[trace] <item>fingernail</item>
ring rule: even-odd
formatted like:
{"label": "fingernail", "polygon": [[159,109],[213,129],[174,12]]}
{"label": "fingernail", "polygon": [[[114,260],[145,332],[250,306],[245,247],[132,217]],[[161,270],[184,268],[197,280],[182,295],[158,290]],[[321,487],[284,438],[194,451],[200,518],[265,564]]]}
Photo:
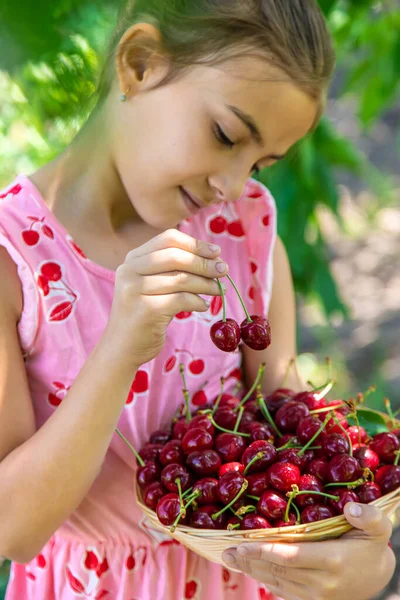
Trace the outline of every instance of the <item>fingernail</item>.
{"label": "fingernail", "polygon": [[211,252],[216,253],[214,252],[220,251],[220,247],[217,245],[213,244],[209,244],[209,248]]}
{"label": "fingernail", "polygon": [[218,262],[216,265],[216,270],[221,274],[226,272],[227,271],[227,267],[226,263],[222,262]]}
{"label": "fingernail", "polygon": [[349,509],[349,514],[353,517],[357,518],[361,516],[362,512],[362,509],[360,505],[355,503],[352,503]]}

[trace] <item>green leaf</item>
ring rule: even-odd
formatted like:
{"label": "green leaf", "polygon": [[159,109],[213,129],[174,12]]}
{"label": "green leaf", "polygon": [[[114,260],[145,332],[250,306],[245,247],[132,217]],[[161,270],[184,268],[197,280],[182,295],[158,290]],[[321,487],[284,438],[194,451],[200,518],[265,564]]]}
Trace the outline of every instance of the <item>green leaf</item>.
{"label": "green leaf", "polygon": [[[372,437],[380,433],[389,431],[384,418],[379,412],[369,409],[365,408],[361,408],[357,410],[357,416],[360,426],[364,428],[367,431],[368,435]],[[350,423],[355,425],[356,421],[352,418],[348,418]]]}

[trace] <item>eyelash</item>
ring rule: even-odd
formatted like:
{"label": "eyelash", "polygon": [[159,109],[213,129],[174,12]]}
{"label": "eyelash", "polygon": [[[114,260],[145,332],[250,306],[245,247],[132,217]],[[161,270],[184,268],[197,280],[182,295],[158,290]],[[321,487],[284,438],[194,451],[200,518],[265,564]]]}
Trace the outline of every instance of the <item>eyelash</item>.
{"label": "eyelash", "polygon": [[[221,127],[216,123],[215,126],[215,135],[219,142],[225,146],[227,146],[231,149],[234,147],[235,143],[231,141],[229,137],[225,134]],[[256,165],[254,165],[252,169],[252,173],[254,174],[258,174],[259,173],[261,169]]]}

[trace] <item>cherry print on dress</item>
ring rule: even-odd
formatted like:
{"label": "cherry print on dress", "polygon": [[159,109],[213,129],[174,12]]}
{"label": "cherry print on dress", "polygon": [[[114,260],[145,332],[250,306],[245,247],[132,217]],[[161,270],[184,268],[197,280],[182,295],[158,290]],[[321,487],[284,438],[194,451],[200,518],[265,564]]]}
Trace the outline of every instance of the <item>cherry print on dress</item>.
{"label": "cherry print on dress", "polygon": [[22,190],[22,186],[19,184],[17,184],[5,192],[1,193],[0,195],[0,199],[4,199],[8,197],[6,196],[12,195],[16,195]]}
{"label": "cherry print on dress", "polygon": [[200,583],[197,581],[193,580],[186,582],[185,591],[185,600],[196,600],[197,596],[197,592],[200,591]]}
{"label": "cherry print on dress", "polygon": [[60,405],[66,394],[70,388],[70,386],[67,386],[60,382],[52,382],[52,385],[55,389],[55,391],[48,394],[48,401],[51,406],[56,407]]}
{"label": "cherry print on dress", "polygon": [[130,555],[126,558],[125,563],[125,568],[129,571],[134,571],[139,569],[145,567],[147,559],[147,548],[143,547],[139,547]]}
{"label": "cherry print on dress", "polygon": [[138,395],[141,395],[149,391],[149,378],[148,374],[145,370],[141,369],[137,371],[135,378],[132,383],[125,405],[126,406],[133,406],[135,403]]}
{"label": "cherry print on dress", "polygon": [[51,227],[45,224],[45,217],[39,218],[35,216],[28,216],[27,218],[32,222],[29,228],[22,231],[21,235],[26,245],[32,247],[36,246],[39,242],[41,238],[41,234],[54,241],[54,233]]}
{"label": "cherry print on dress", "polygon": [[213,316],[217,316],[221,311],[223,306],[222,297],[220,296],[216,296],[212,299],[210,307],[210,311]]}
{"label": "cherry print on dress", "polygon": [[64,296],[66,299],[51,306],[46,318],[47,322],[58,322],[65,321],[73,313],[78,297],[77,293],[71,289],[63,274],[64,266],[54,260],[42,262],[39,266],[39,271],[36,276],[38,286],[43,296],[47,298],[59,296]]}
{"label": "cherry print on dress", "polygon": [[271,218],[269,213],[261,217],[261,226],[264,228],[268,227],[270,224],[270,218]]}
{"label": "cherry print on dress", "polygon": [[87,257],[81,248],[79,247],[71,236],[67,235],[66,239],[71,246],[74,251],[82,258],[86,260],[88,258]]}
{"label": "cherry print on dress", "polygon": [[177,357],[175,356],[171,356],[165,363],[163,369],[164,374],[166,374],[172,371],[173,371],[177,364]]}
{"label": "cherry print on dress", "polygon": [[184,354],[188,355],[191,359],[187,366],[188,366],[188,373],[192,376],[198,376],[202,374],[205,368],[205,364],[203,359],[195,357],[190,351],[183,349],[176,349],[173,351],[177,354]]}
{"label": "cherry print on dress", "polygon": [[181,312],[177,314],[176,314],[174,318],[181,321],[184,320],[189,319],[192,315],[194,313],[190,312]]}

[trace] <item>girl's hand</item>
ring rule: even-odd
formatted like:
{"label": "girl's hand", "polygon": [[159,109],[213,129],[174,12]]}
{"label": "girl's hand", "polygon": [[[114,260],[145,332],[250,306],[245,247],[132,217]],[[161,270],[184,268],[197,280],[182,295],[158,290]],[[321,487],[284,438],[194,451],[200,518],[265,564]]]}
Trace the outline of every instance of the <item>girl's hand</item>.
{"label": "girl's hand", "polygon": [[130,252],[125,261],[117,270],[114,298],[110,317],[103,342],[111,346],[119,358],[127,360],[135,368],[153,359],[161,350],[164,344],[167,327],[175,315],[181,312],[204,312],[208,310],[208,303],[198,295],[217,296],[221,294],[215,279],[226,275],[229,267],[219,258],[220,248],[195,239],[177,230],[171,229],[154,238],[147,243]]}
{"label": "girl's hand", "polygon": [[[350,503],[345,506],[345,515],[348,522],[356,528],[339,539],[319,542],[308,542],[300,544],[258,543],[242,544],[237,550],[231,549],[226,552],[223,557],[229,567],[236,568],[265,584],[271,592],[286,600],[367,600],[375,597],[391,580],[395,567],[395,557],[388,545],[392,530],[391,522],[377,507]],[[352,512],[360,509],[360,516],[352,516]],[[235,556],[235,561],[228,561],[228,555]]]}

